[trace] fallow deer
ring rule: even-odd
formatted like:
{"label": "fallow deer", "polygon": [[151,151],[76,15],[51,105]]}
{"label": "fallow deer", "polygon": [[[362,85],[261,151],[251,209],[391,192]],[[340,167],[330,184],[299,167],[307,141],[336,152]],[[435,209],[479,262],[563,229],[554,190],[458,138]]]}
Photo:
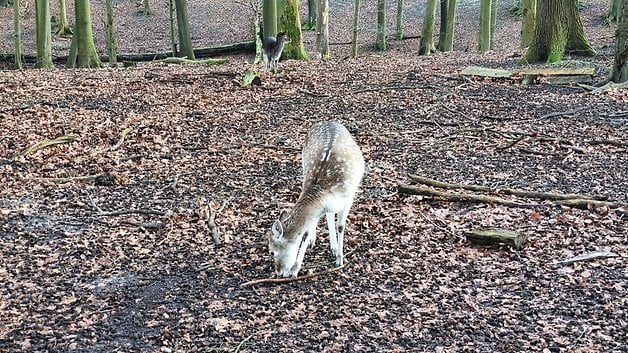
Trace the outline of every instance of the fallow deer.
{"label": "fallow deer", "polygon": [[306,249],[314,246],[316,238],[316,227],[321,217],[325,214],[329,232],[331,250],[335,258],[335,263],[340,267],[343,263],[343,248],[346,220],[365,170],[365,162],[360,149],[346,128],[338,123],[325,121],[314,124],[308,131],[302,153],[303,180],[301,193],[293,208],[289,211],[283,211],[278,219],[272,225],[269,237],[269,249],[274,259],[276,275],[283,277],[296,277],[302,265]]}
{"label": "fallow deer", "polygon": [[282,54],[285,44],[290,43],[291,41],[284,32],[279,32],[276,37],[268,37],[264,38],[263,43],[263,57],[264,65],[266,69],[270,69],[274,66],[275,70],[279,69],[278,68],[278,62]]}

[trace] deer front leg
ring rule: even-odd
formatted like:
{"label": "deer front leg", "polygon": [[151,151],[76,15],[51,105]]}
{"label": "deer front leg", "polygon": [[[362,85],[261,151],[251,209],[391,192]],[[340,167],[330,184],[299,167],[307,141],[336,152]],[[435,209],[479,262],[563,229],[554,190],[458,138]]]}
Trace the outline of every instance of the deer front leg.
{"label": "deer front leg", "polygon": [[341,248],[339,248],[338,235],[335,218],[335,213],[330,212],[326,214],[326,218],[329,232],[330,242],[330,247],[333,254],[336,260],[336,264],[342,263],[342,259],[339,255],[339,251],[341,251]]}
{"label": "deer front leg", "polygon": [[308,249],[312,249],[315,247],[316,237],[316,227],[317,225],[318,224],[314,223],[307,232],[306,243],[307,243],[307,247]]}

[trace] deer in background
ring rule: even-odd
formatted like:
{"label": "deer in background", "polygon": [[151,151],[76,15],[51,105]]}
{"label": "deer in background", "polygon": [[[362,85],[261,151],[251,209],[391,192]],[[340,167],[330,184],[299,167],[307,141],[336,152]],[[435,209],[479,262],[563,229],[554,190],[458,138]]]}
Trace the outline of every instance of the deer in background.
{"label": "deer in background", "polygon": [[276,37],[269,37],[263,38],[263,57],[264,65],[266,69],[271,69],[274,65],[275,71],[278,69],[278,62],[282,54],[285,44],[290,43],[291,39],[287,37],[284,32],[279,32]]}
{"label": "deer in background", "polygon": [[274,259],[276,275],[283,277],[296,277],[302,265],[306,250],[314,246],[316,238],[316,229],[319,219],[325,214],[329,233],[331,250],[337,266],[343,265],[343,248],[346,220],[365,170],[365,162],[360,149],[346,128],[338,123],[325,121],[314,124],[308,131],[302,153],[303,180],[301,193],[292,210],[282,212],[278,220],[272,225],[269,237],[269,250]]}

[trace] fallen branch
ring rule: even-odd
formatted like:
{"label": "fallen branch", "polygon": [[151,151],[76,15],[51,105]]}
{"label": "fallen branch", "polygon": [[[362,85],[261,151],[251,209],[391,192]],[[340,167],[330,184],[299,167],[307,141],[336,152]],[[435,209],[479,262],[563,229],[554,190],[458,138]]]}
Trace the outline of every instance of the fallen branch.
{"label": "fallen branch", "polygon": [[160,211],[148,209],[130,209],[126,210],[122,210],[112,211],[106,212],[102,211],[97,214],[97,216],[115,216],[133,214],[153,215],[162,216],[168,216],[173,213],[170,211]]}
{"label": "fallen branch", "polygon": [[34,144],[27,148],[23,151],[13,156],[11,160],[14,160],[18,157],[23,157],[30,154],[47,147],[59,144],[68,143],[75,141],[79,137],[75,135],[64,135],[51,140],[47,139]]}
{"label": "fallen branch", "polygon": [[620,256],[618,254],[614,253],[607,249],[593,252],[577,256],[564,260],[557,261],[552,264],[553,267],[558,267],[572,264],[576,262],[581,262],[590,261],[598,259],[615,258]]}
{"label": "fallen branch", "polygon": [[545,200],[606,200],[607,196],[595,195],[564,194],[544,192],[517,190],[519,189],[501,188],[495,189],[487,186],[468,184],[455,184],[443,182],[433,179],[411,174],[407,176],[413,181],[422,184],[441,188],[452,189],[462,189],[474,191],[485,192],[496,194],[504,194],[518,196],[518,197],[535,198]]}
{"label": "fallen branch", "polygon": [[597,200],[585,199],[568,199],[566,200],[558,200],[557,204],[565,206],[583,209],[598,208],[605,207],[616,211],[625,215],[628,215],[628,203]]}
{"label": "fallen branch", "polygon": [[537,204],[525,203],[520,203],[492,196],[460,193],[453,193],[443,192],[412,185],[399,184],[398,189],[400,193],[413,194],[434,197],[445,201],[456,202],[476,202],[492,204],[498,204],[510,207],[530,208],[537,206]]}
{"label": "fallen branch", "polygon": [[92,158],[93,157],[99,154],[106,152],[114,151],[121,147],[126,137],[133,129],[131,128],[126,128],[120,133],[120,137],[116,144],[107,148],[97,150],[91,153]]}
{"label": "fallen branch", "polygon": [[75,181],[90,181],[95,179],[101,175],[102,174],[98,174],[96,175],[79,176],[69,177],[55,177],[51,178],[43,177],[29,177],[23,179],[25,180],[50,181],[56,183],[65,183]]}
{"label": "fallen branch", "polygon": [[244,288],[260,284],[280,284],[293,282],[300,281],[317,277],[326,274],[336,272],[344,268],[348,263],[346,260],[344,265],[333,268],[326,270],[301,276],[290,278],[266,278],[249,281],[241,284],[239,288]]}
{"label": "fallen branch", "polygon": [[229,61],[226,59],[212,59],[194,60],[185,58],[175,57],[171,57],[158,60],[154,62],[160,62],[168,64],[205,64],[209,65],[218,64],[223,64]]}

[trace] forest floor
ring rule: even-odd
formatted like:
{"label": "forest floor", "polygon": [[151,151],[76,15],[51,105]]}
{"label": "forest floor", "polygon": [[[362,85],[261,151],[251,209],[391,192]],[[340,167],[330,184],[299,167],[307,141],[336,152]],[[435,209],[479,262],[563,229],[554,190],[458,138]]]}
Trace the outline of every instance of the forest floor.
{"label": "forest floor", "polygon": [[[515,80],[461,77],[464,66],[519,67],[522,51],[517,49],[519,22],[508,17],[506,1],[500,9],[496,51],[481,55],[474,52],[477,7],[461,5],[456,52],[417,57],[418,39],[391,41],[391,50],[377,54],[365,43],[359,59],[347,59],[349,45],[333,45],[331,61],[281,62],[279,74],[264,73],[261,86],[242,88],[237,82],[252,60],[251,54],[233,55],[229,64],[217,66],[182,66],[151,63],[128,69],[0,71],[0,329],[0,352],[219,352],[627,352],[628,341],[628,93],[624,90],[593,94],[575,85],[552,85],[540,80],[524,87]],[[282,208],[290,206],[300,194],[300,150],[307,126],[324,118],[344,122],[363,150],[368,169],[347,224],[347,267],[298,282],[241,288],[241,284],[274,274],[265,236]],[[617,204],[571,207],[552,201],[499,194],[521,206],[447,201],[400,193],[397,186],[410,183],[408,172],[444,181],[535,191],[599,195]],[[612,28],[602,22],[607,1],[584,1],[583,19],[588,37],[600,53],[594,58],[571,58],[564,64],[596,68],[595,81],[604,80],[612,59]],[[480,228],[510,229],[528,236],[523,248],[469,244],[463,233]],[[302,275],[334,267],[322,224],[317,245],[306,256]],[[348,42],[353,2],[331,1],[343,23],[332,28],[332,42]],[[605,249],[619,256],[561,265],[555,262]],[[205,40],[196,30],[198,47],[245,40],[246,36]],[[408,36],[418,35],[421,14],[408,8]],[[215,244],[208,228],[213,209],[222,244]],[[121,52],[143,52],[149,49],[122,39]],[[375,37],[365,22],[364,43]],[[10,38],[4,38],[0,51],[10,51]],[[168,50],[167,38],[151,49]],[[306,33],[307,48],[312,49],[313,33]],[[10,18],[2,8],[0,23]],[[129,0],[117,6],[138,6]],[[365,12],[373,15],[373,0]]]}

